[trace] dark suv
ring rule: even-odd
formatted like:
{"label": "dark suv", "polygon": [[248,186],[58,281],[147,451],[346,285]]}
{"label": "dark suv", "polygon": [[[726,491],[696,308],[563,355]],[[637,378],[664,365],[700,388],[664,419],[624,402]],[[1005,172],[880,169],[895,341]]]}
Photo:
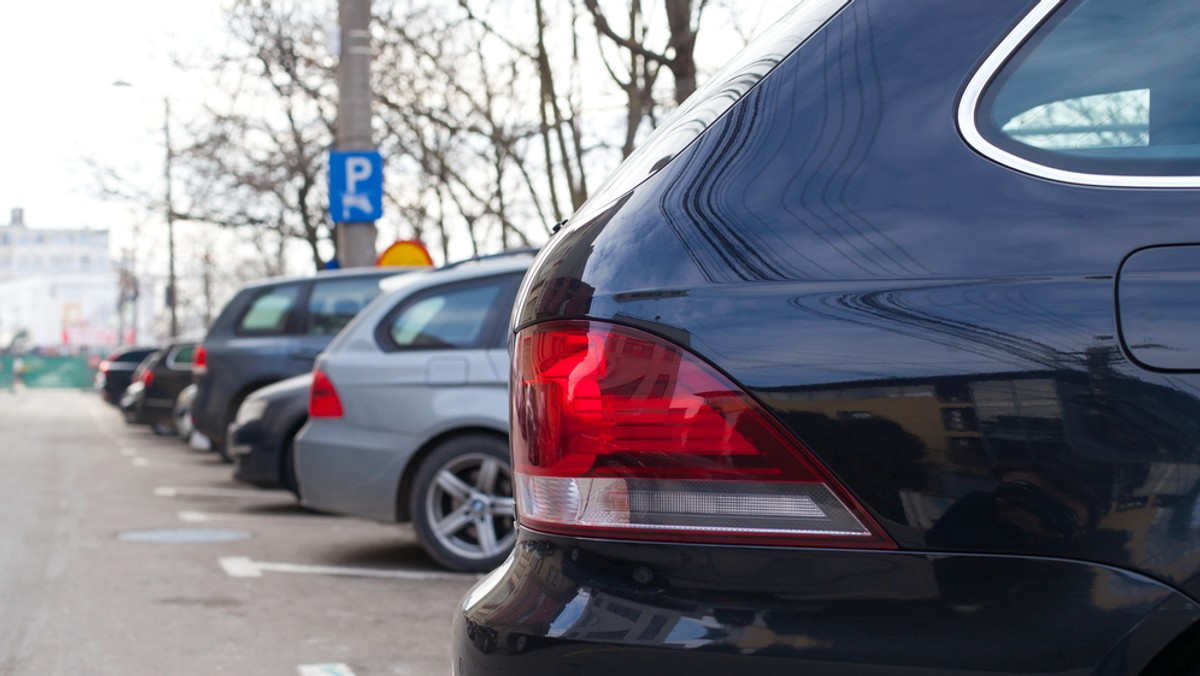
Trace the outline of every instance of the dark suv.
{"label": "dark suv", "polygon": [[802,3],[669,119],[541,251],[517,296],[512,338],[511,437],[519,535],[511,557],[465,596],[453,620],[455,676],[514,674],[855,674],[1200,674],[1200,27],[1200,3],[1190,0],[811,0]]}
{"label": "dark suv", "polygon": [[416,269],[391,267],[328,271],[305,277],[265,279],[246,286],[227,304],[209,330],[195,356],[193,370],[198,387],[192,406],[195,427],[210,440],[213,449],[225,455],[226,432],[244,398],[258,388],[310,370],[316,357],[348,322],[381,291],[381,280]]}

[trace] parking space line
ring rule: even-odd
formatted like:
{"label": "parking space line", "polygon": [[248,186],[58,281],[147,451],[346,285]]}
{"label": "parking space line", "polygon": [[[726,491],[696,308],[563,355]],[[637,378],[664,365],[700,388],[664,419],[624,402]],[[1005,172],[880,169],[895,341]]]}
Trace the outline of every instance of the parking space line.
{"label": "parking space line", "polygon": [[261,577],[264,572],[269,572],[334,576],[411,580],[458,580],[479,577],[472,573],[433,572],[330,566],[262,562],[254,561],[246,557],[221,557],[218,562],[230,577]]}
{"label": "parking space line", "polygon": [[321,664],[299,665],[298,670],[299,676],[354,676],[354,673],[348,665],[340,663],[333,663],[331,664]]}
{"label": "parking space line", "polygon": [[264,514],[252,514],[221,512],[205,512],[193,510],[183,510],[176,513],[178,519],[186,523],[204,523],[224,521],[234,521],[238,522],[253,521],[270,521],[274,523],[293,522],[306,522],[310,523],[315,520],[328,521],[328,517],[320,514],[306,514],[302,513],[290,514],[284,516]]}
{"label": "parking space line", "polygon": [[243,498],[270,499],[284,492],[280,490],[275,491],[255,489],[222,488],[210,487],[195,487],[163,486],[154,488],[154,495],[161,497],[185,497],[189,496],[204,497],[220,497]]}

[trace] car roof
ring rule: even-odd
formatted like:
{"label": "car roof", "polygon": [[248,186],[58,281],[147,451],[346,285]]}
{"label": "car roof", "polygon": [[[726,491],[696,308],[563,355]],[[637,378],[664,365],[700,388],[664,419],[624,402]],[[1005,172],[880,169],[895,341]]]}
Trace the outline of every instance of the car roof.
{"label": "car roof", "polygon": [[532,263],[536,250],[522,250],[515,251],[464,260],[438,268],[428,269],[419,273],[388,279],[380,284],[384,292],[380,295],[391,297],[438,284],[502,274],[520,272],[528,269]]}
{"label": "car roof", "polygon": [[243,285],[242,289],[251,289],[283,283],[289,283],[317,279],[351,278],[369,276],[387,277],[393,275],[400,275],[415,271],[428,270],[429,268],[421,266],[387,266],[385,267],[367,267],[324,270],[313,273],[301,275],[287,275],[270,277],[258,279]]}

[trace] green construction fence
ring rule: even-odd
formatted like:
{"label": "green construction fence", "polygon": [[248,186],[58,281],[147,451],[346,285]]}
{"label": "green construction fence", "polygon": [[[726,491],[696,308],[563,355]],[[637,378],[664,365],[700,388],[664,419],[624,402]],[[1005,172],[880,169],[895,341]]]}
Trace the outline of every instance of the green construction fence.
{"label": "green construction fence", "polygon": [[[93,385],[96,369],[91,367],[87,356],[51,356],[25,355],[21,357],[23,364],[23,381],[26,388],[89,388]],[[13,385],[14,370],[13,365],[14,357],[10,355],[0,355],[0,389],[10,389]]]}

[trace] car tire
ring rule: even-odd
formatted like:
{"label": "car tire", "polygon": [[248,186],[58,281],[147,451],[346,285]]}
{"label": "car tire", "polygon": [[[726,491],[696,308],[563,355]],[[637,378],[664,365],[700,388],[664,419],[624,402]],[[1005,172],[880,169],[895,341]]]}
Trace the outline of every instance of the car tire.
{"label": "car tire", "polygon": [[437,562],[450,570],[480,572],[492,570],[506,558],[515,540],[515,505],[508,445],[504,439],[487,435],[473,434],[454,438],[444,442],[432,451],[419,466],[409,498],[409,510],[416,533],[424,549]]}

